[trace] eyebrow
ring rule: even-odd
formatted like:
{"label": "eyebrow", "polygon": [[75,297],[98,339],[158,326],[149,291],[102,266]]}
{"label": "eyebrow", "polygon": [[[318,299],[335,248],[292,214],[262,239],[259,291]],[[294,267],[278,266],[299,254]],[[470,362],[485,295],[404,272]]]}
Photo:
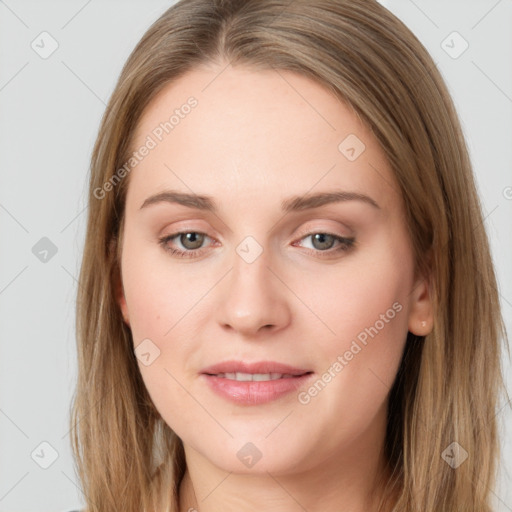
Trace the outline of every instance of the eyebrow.
{"label": "eyebrow", "polygon": [[[363,202],[377,209],[381,209],[375,200],[364,194],[354,192],[339,190],[333,191],[291,197],[281,202],[282,210],[286,213],[317,208],[327,204],[349,201],[358,201]],[[209,196],[178,192],[179,191],[168,190],[149,197],[143,203],[140,209],[159,203],[173,203],[200,210],[216,213],[218,209],[214,199]]]}

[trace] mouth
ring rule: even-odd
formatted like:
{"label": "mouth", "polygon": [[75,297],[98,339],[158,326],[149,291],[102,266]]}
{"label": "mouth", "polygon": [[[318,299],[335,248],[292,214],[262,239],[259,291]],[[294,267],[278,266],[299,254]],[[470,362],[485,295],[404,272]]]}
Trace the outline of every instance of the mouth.
{"label": "mouth", "polygon": [[301,387],[315,373],[311,370],[303,369],[275,362],[267,361],[252,363],[247,363],[240,361],[226,361],[202,370],[201,375],[206,381],[212,391],[226,399],[241,405],[255,405],[269,402],[287,395]]}

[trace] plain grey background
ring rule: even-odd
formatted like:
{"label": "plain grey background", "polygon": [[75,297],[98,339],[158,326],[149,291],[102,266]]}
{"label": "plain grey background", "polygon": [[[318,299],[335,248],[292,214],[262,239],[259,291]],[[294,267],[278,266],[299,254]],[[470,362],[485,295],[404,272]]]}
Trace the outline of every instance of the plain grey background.
{"label": "plain grey background", "polygon": [[[125,59],[150,24],[174,2],[167,0],[76,0],[56,1],[0,0],[0,226],[1,232],[0,265],[0,512],[59,512],[82,506],[83,499],[71,456],[68,419],[76,375],[76,354],[74,332],[74,304],[85,223],[87,173],[90,155],[102,113]],[[455,101],[471,152],[500,285],[499,289],[508,331],[512,333],[512,228],[512,0],[386,0],[381,1],[414,32],[430,52],[446,80]],[[510,403],[498,412],[504,446],[499,485],[495,490],[496,511],[512,511],[512,417]],[[512,383],[510,360],[504,359],[509,391]]]}

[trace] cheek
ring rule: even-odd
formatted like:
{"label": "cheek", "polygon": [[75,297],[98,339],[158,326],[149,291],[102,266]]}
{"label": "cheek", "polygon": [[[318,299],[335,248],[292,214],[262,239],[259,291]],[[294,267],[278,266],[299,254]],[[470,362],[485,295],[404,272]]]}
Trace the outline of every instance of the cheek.
{"label": "cheek", "polygon": [[176,267],[169,264],[164,254],[152,247],[138,247],[127,234],[124,248],[122,262],[123,283],[132,333],[135,345],[145,338],[163,340],[172,337],[173,331],[180,328],[179,323],[200,299],[204,293],[201,277],[192,275],[192,271],[186,270],[182,272],[176,271]]}
{"label": "cheek", "polygon": [[412,256],[401,239],[388,243],[383,236],[382,243],[374,243],[370,249],[349,255],[337,265],[309,276],[301,276],[301,296],[314,315],[306,315],[308,324],[316,326],[322,334],[319,339],[332,357],[332,347],[336,346],[337,350],[348,349],[352,340],[358,338],[364,343],[369,331],[375,335],[376,328],[379,338],[388,338],[387,347],[397,339],[401,341],[407,330],[407,306],[413,269]]}
{"label": "cheek", "polygon": [[319,338],[319,347],[323,356],[323,372],[314,387],[306,390],[301,403],[315,408],[321,416],[324,410],[348,427],[346,432],[357,433],[368,426],[383,404],[396,377],[407,336],[407,299],[413,271],[412,256],[405,245],[383,243],[366,255],[351,259],[346,259],[337,272],[322,277],[307,289],[315,306],[315,312],[330,329],[322,327],[325,336]]}
{"label": "cheek", "polygon": [[176,416],[173,412],[182,409],[191,399],[180,383],[183,379],[181,374],[188,359],[187,355],[190,350],[187,340],[191,337],[185,334],[188,316],[193,313],[194,294],[187,293],[187,284],[182,274],[175,273],[171,276],[168,269],[149,252],[130,243],[130,238],[126,237],[122,261],[124,290],[129,313],[130,326],[138,366],[146,388],[156,408],[162,415],[167,423],[174,421]]}
{"label": "cheek", "polygon": [[140,352],[149,353],[150,364],[144,364],[144,358],[138,357],[138,365],[147,388],[157,407],[163,396],[175,404],[188,398],[173,376],[180,381],[184,372],[193,372],[191,355],[194,349],[194,340],[199,338],[204,327],[204,311],[208,306],[205,294],[215,284],[211,275],[199,275],[191,265],[184,271],[176,271],[176,265],[171,265],[164,253],[151,247],[142,247],[130,233],[126,233],[122,261],[123,283],[134,347],[136,354]]}

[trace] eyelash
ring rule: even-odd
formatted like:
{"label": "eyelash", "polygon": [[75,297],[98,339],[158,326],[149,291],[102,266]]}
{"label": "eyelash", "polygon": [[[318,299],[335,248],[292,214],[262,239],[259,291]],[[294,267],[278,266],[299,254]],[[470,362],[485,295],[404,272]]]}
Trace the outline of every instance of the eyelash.
{"label": "eyelash", "polygon": [[[207,234],[197,231],[182,231],[159,238],[159,244],[169,253],[174,256],[186,258],[198,257],[204,248],[192,250],[183,250],[170,248],[168,244],[171,240],[178,237],[183,234],[193,233],[201,235],[204,235],[209,238]],[[308,253],[316,255],[324,253],[331,255],[334,253],[346,252],[353,248],[355,242],[355,238],[342,237],[333,233],[321,231],[317,231],[305,235],[301,238],[299,240],[319,234],[322,234],[334,237],[334,239],[340,243],[339,247],[332,249],[328,249],[324,251],[312,249],[307,249]],[[325,256],[319,256],[322,258]]]}

